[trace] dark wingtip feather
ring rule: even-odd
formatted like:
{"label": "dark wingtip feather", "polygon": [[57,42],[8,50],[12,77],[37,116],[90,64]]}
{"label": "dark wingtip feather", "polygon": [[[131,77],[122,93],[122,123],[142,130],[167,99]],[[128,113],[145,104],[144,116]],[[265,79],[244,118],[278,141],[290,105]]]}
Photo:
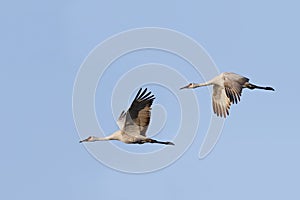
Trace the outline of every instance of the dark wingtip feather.
{"label": "dark wingtip feather", "polygon": [[[141,87],[135,97],[135,100],[138,99],[139,96],[142,90],[142,89]],[[146,89],[147,89],[147,88],[146,87]]]}
{"label": "dark wingtip feather", "polygon": [[[143,97],[147,90],[147,89],[146,87],[140,95],[139,98]],[[141,87],[141,89],[142,89],[142,88]]]}

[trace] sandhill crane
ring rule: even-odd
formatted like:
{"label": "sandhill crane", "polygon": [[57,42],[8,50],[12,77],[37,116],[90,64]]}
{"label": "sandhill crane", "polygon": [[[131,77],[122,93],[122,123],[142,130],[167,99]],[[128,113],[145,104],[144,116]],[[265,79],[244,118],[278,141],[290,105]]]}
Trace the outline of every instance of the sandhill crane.
{"label": "sandhill crane", "polygon": [[275,90],[271,87],[265,87],[259,86],[249,83],[249,79],[235,73],[229,72],[224,72],[207,82],[198,84],[196,83],[191,83],[179,89],[189,88],[190,89],[204,86],[213,85],[212,104],[214,113],[222,117],[226,118],[227,115],[229,115],[229,110],[232,103],[239,103],[241,94],[243,88],[254,89]]}
{"label": "sandhill crane", "polygon": [[136,144],[153,143],[157,143],[167,145],[175,145],[171,142],[164,142],[156,140],[146,137],[146,132],[150,121],[151,111],[150,113],[152,103],[155,98],[150,91],[147,94],[147,87],[142,92],[142,88],[140,88],[136,96],[127,112],[122,111],[117,121],[117,123],[120,129],[109,136],[102,138],[91,136],[86,139],[80,141],[80,143],[83,142],[105,141],[112,140],[118,140],[128,144]]}

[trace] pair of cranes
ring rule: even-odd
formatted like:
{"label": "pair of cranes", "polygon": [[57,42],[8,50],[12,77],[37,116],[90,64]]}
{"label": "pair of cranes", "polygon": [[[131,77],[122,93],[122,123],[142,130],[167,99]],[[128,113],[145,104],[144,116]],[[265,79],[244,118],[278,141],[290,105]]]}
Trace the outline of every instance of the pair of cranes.
{"label": "pair of cranes", "polygon": [[[147,129],[150,122],[151,112],[151,106],[155,98],[149,91],[148,93],[146,87],[143,91],[141,87],[127,112],[122,111],[117,121],[117,123],[120,129],[107,137],[102,138],[91,136],[79,142],[89,142],[100,141],[117,140],[129,144],[134,144],[155,143],[167,145],[174,145],[174,143],[168,141],[166,142],[153,139],[147,137],[146,134]],[[203,83],[191,83],[179,89],[191,89],[199,87],[213,85],[212,104],[214,113],[218,116],[226,118],[229,114],[229,111],[231,104],[239,103],[243,88],[269,90],[274,91],[273,87],[264,87],[255,85],[250,83],[248,78],[242,76],[231,72],[224,72],[207,82]]]}

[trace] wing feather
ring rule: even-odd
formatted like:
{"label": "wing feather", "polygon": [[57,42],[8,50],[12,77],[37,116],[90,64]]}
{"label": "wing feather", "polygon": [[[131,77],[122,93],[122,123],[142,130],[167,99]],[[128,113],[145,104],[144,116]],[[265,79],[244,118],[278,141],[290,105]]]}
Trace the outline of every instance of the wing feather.
{"label": "wing feather", "polygon": [[123,130],[125,123],[126,116],[126,112],[123,110],[120,115],[117,121],[117,124],[120,130]]}
{"label": "wing feather", "polygon": [[122,129],[128,134],[135,135],[139,135],[146,136],[146,132],[149,124],[150,123],[151,111],[151,107],[153,102],[155,98],[154,95],[151,95],[151,92],[145,93],[147,92],[147,88],[145,88],[142,92],[142,87],[138,92],[130,107],[126,113],[126,118],[125,125]]}
{"label": "wing feather", "polygon": [[214,85],[213,88],[212,102],[213,106],[213,110],[216,115],[219,116],[226,118],[227,115],[229,115],[229,111],[231,104],[230,98],[227,96],[224,88],[220,86],[216,85]]}
{"label": "wing feather", "polygon": [[243,87],[245,83],[249,81],[249,79],[240,75],[231,72],[229,73],[224,73],[224,82],[225,92],[231,103],[235,104],[239,102],[242,92]]}

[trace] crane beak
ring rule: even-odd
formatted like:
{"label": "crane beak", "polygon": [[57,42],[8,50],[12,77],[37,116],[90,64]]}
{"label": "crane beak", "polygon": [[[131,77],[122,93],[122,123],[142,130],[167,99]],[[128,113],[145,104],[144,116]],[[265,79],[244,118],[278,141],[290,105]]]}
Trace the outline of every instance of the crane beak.
{"label": "crane beak", "polygon": [[180,88],[181,91],[181,89],[185,89],[189,88],[190,84],[189,84],[185,86]]}
{"label": "crane beak", "polygon": [[80,141],[79,142],[79,143],[86,142],[88,142],[88,138]]}

